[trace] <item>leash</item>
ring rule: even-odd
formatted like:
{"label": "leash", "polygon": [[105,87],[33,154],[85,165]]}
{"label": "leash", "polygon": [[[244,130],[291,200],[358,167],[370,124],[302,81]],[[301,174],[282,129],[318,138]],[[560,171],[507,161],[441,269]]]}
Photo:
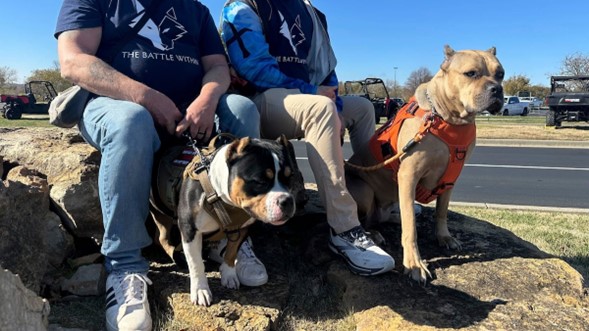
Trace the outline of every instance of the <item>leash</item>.
{"label": "leash", "polygon": [[367,172],[372,171],[378,170],[399,159],[420,142],[423,138],[429,131],[430,127],[433,125],[436,114],[432,112],[430,115],[424,118],[424,123],[421,128],[412,139],[408,141],[406,145],[397,153],[389,158],[378,164],[371,166],[362,166],[351,163],[347,161],[344,161],[346,165],[354,169]]}
{"label": "leash", "polygon": [[[225,230],[230,228],[233,222],[226,209],[224,203],[212,186],[208,175],[210,168],[211,161],[219,149],[214,147],[219,138],[226,138],[232,141],[238,139],[234,136],[226,133],[221,133],[213,138],[205,151],[201,151],[197,141],[192,138],[188,133],[182,134],[189,139],[188,145],[194,149],[196,156],[187,166],[184,173],[184,178],[188,177],[193,180],[198,181],[201,185],[204,191],[205,197],[205,204],[210,205],[217,217],[212,217],[219,223],[220,229],[209,237],[208,240],[220,240],[223,233],[226,235],[229,241],[236,241],[239,237],[239,228],[232,230]],[[237,238],[233,239],[231,234],[237,234]],[[213,239],[218,237],[218,239]]]}

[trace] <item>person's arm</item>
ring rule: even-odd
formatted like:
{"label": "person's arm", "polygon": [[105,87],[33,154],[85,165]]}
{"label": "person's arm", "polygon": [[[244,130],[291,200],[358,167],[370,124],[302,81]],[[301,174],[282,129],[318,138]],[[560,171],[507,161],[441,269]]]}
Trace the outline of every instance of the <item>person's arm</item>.
{"label": "person's arm", "polygon": [[228,89],[230,82],[230,78],[228,65],[225,56],[220,54],[215,54],[202,57],[201,61],[205,73],[203,79],[203,83],[201,91],[198,97],[191,103],[187,109],[186,116],[178,125],[176,129],[176,134],[179,135],[188,129],[192,137],[207,140],[212,133],[214,128],[214,116],[220,98]]}
{"label": "person's arm", "polygon": [[100,59],[96,55],[102,36],[102,27],[81,29],[64,31],[58,35],[58,54],[62,77],[83,88],[98,95],[110,97],[115,99],[131,101],[144,106],[152,114],[154,121],[166,129],[169,133],[174,134],[175,123],[181,119],[182,115],[173,102],[168,97],[144,84],[134,80],[116,70]]}
{"label": "person's arm", "polygon": [[227,47],[227,51],[232,65],[240,76],[261,89],[280,88],[299,89],[302,93],[317,94],[317,87],[302,80],[289,77],[280,71],[277,61],[269,52],[269,46],[265,39],[259,18],[252,8],[241,2],[234,2],[224,7],[222,15],[222,37]]}

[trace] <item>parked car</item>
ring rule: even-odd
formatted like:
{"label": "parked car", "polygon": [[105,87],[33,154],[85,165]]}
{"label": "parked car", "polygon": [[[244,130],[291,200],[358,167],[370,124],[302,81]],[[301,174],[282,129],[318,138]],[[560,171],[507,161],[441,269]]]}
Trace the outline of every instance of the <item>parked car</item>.
{"label": "parked car", "polygon": [[392,100],[399,106],[397,107],[401,107],[405,105],[405,101],[401,98],[392,98]]}
{"label": "parked car", "polygon": [[517,115],[526,116],[529,111],[529,103],[521,101],[518,96],[504,96],[504,104],[500,114],[504,115],[502,116]]}

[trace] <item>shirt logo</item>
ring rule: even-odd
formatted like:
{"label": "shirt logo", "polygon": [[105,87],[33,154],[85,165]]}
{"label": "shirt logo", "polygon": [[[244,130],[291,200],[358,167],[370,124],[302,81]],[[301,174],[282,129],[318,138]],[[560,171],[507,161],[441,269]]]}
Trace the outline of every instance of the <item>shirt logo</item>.
{"label": "shirt logo", "polygon": [[280,34],[284,36],[289,42],[292,48],[295,55],[298,55],[297,46],[304,42],[306,39],[301,27],[301,20],[300,16],[297,16],[293,25],[289,28],[287,23],[284,17],[280,11],[278,11],[281,21]]}
{"label": "shirt logo", "polygon": [[[172,6],[166,13],[166,14],[158,26],[150,17],[138,33],[138,35],[150,40],[154,47],[163,51],[168,51],[174,49],[174,43],[187,33],[186,29],[177,20],[174,8]],[[138,16],[129,24],[132,29],[145,14],[145,8],[137,1],[137,6]]]}

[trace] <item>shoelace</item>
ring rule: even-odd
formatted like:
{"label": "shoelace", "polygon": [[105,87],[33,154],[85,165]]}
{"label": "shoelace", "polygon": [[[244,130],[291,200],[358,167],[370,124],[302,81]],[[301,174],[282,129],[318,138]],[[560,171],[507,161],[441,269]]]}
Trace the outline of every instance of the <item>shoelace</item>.
{"label": "shoelace", "polygon": [[353,245],[361,248],[366,249],[370,247],[375,244],[372,241],[360,227],[357,227],[351,230],[350,229],[349,235],[350,241],[353,242]]}
{"label": "shoelace", "polygon": [[121,282],[121,287],[123,291],[125,300],[124,304],[135,304],[142,303],[144,299],[144,295],[147,284],[151,285],[152,283],[150,279],[146,276],[139,274],[125,274]]}
{"label": "shoelace", "polygon": [[245,240],[242,244],[238,252],[239,255],[246,258],[253,259],[256,257],[250,244],[248,240]]}

